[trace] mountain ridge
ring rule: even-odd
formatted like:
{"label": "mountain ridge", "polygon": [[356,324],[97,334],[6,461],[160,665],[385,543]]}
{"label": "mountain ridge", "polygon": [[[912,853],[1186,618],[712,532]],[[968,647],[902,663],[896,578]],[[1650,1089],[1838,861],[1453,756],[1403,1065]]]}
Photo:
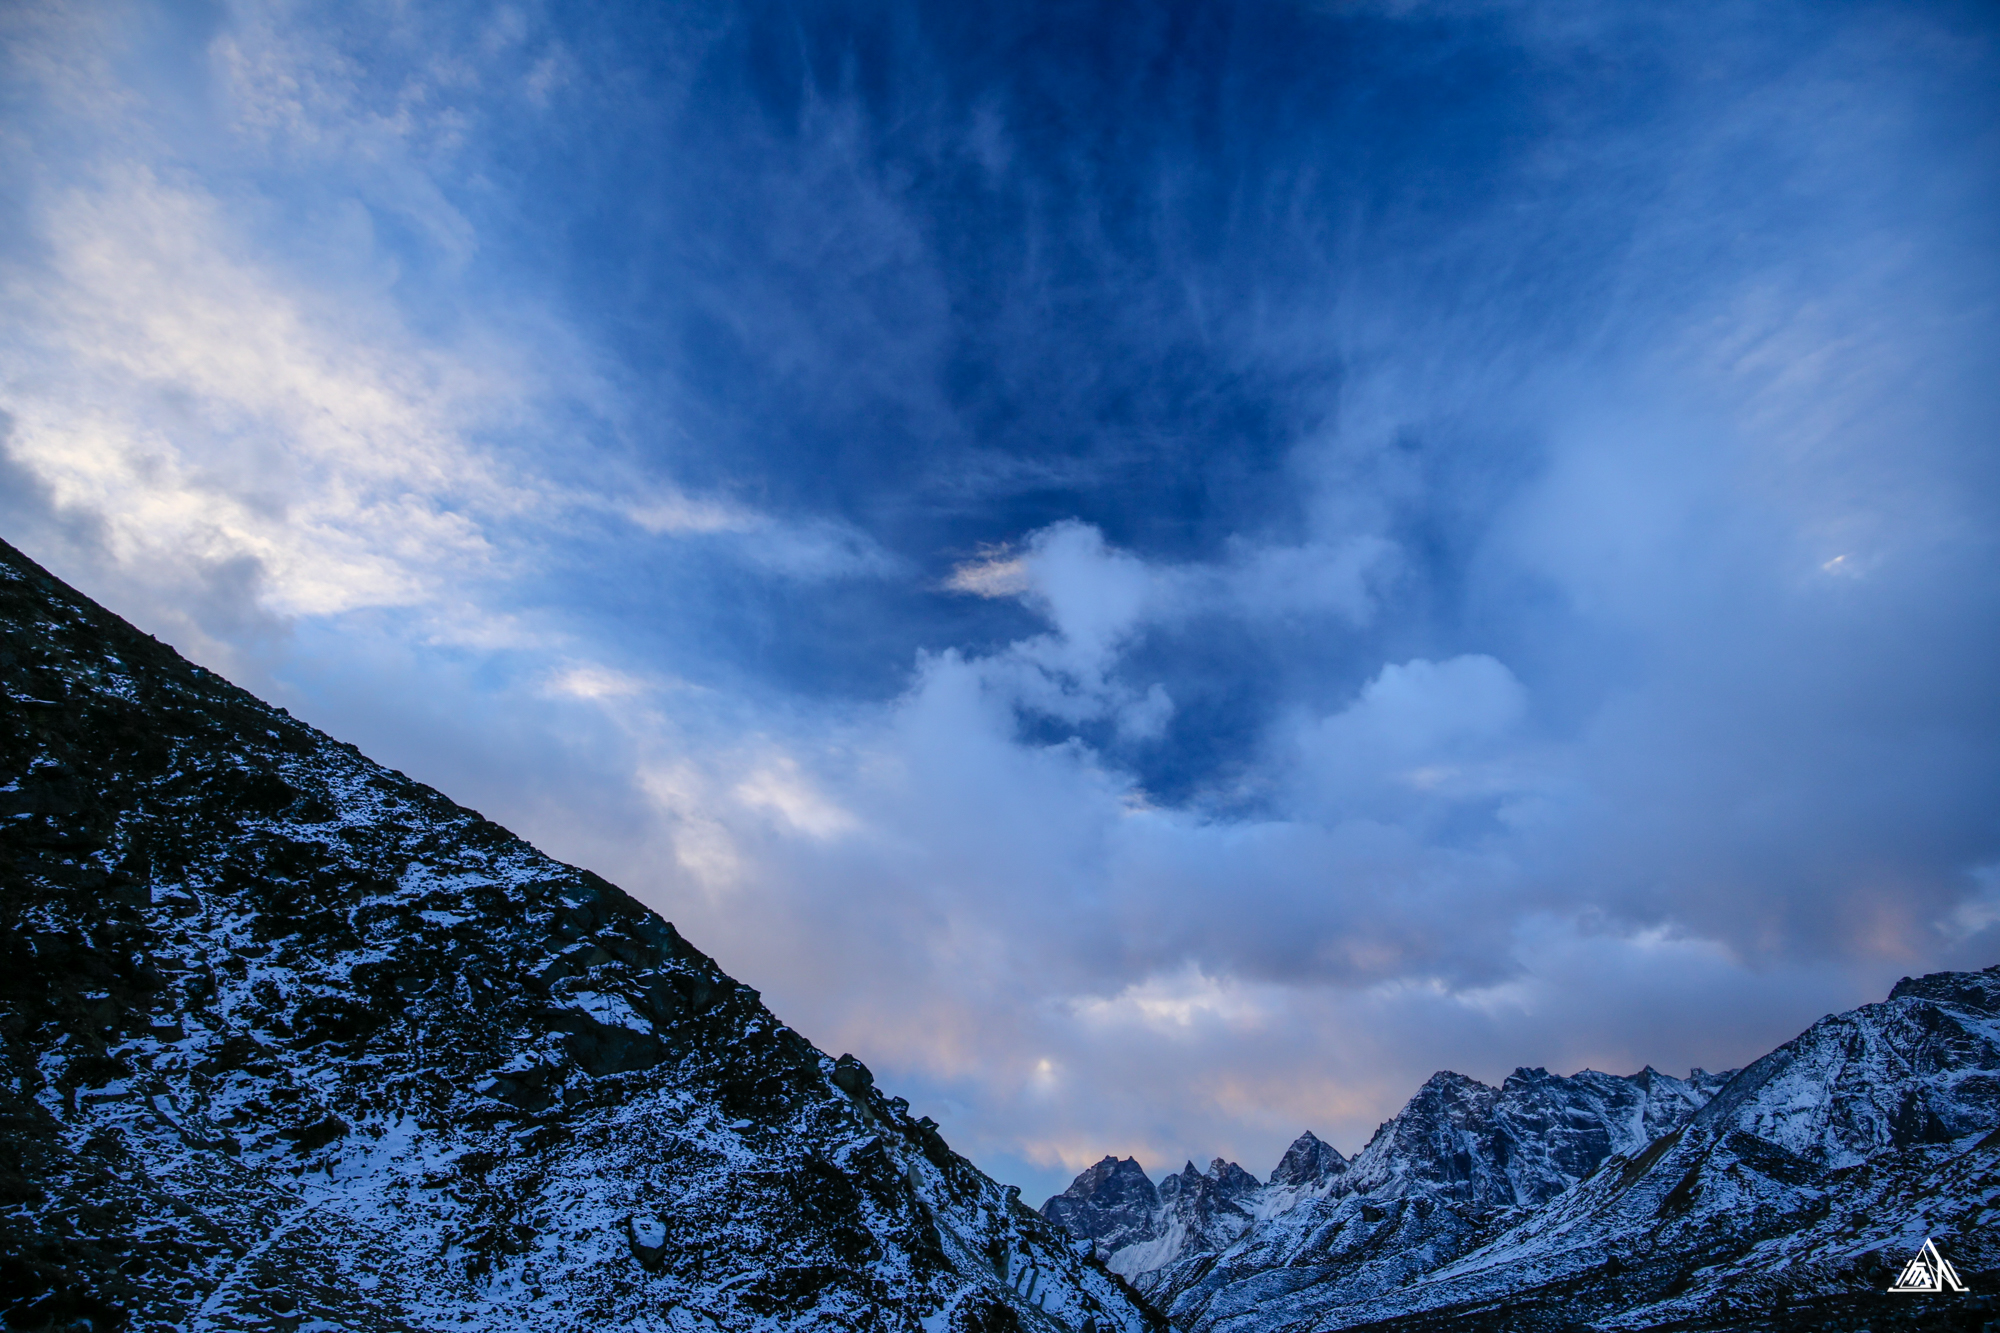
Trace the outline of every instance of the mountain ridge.
{"label": "mountain ridge", "polygon": [[[1902,979],[1887,1000],[1828,1017],[1741,1071],[1677,1080],[1649,1068],[1629,1076],[1519,1069],[1497,1088],[1441,1070],[1317,1193],[1267,1202],[1239,1235],[1167,1254],[1128,1247],[1104,1256],[1186,1330],[1271,1333],[1281,1330],[1588,1327],[1599,1330],[1727,1326],[1810,1329],[1839,1312],[1866,1309],[1880,1327],[1921,1327],[1927,1318],[1985,1318],[1986,1300],[1976,1293],[1944,1306],[1877,1305],[1897,1263],[1936,1236],[1966,1272],[1985,1276],[2000,1257],[1986,1222],[2000,1218],[2000,968]],[[1090,1213],[1086,1172],[1058,1223]]]}

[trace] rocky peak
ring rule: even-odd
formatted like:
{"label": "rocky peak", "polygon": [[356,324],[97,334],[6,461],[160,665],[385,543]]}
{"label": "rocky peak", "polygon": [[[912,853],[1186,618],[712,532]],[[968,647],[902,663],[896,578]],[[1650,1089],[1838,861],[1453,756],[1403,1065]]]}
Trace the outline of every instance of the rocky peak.
{"label": "rocky peak", "polygon": [[1852,1167],[1883,1151],[1947,1142],[2000,1124],[2000,966],[1976,973],[1943,973],[1897,983],[1887,1001],[1821,1019],[1803,1034],[1742,1070],[1690,1123],[1689,1135],[1704,1141],[1748,1134],[1820,1169]]}
{"label": "rocky peak", "polygon": [[1447,1070],[1433,1076],[1352,1162],[1345,1185],[1356,1191],[1388,1196],[1420,1191],[1487,1208],[1539,1204],[1586,1177],[1613,1153],[1630,1152],[1692,1117],[1713,1092],[1649,1069],[1628,1078],[1587,1070],[1564,1078],[1537,1067],[1521,1067],[1495,1088]]}
{"label": "rocky peak", "polygon": [[[1203,1173],[1190,1162],[1159,1184],[1157,1209],[1144,1227],[1129,1227],[1124,1248],[1105,1246],[1113,1270],[1132,1275],[1146,1293],[1171,1301],[1182,1284],[1213,1271],[1207,1254],[1261,1254],[1266,1236],[1273,1264],[1290,1265],[1295,1245],[1328,1243],[1361,1246],[1377,1226],[1401,1227],[1397,1244],[1422,1245],[1438,1257],[1468,1243],[1488,1218],[1544,1203],[1589,1177],[1616,1154],[1634,1154],[1654,1139],[1685,1124],[1710,1098],[1720,1082],[1698,1070],[1686,1081],[1649,1069],[1624,1077],[1586,1070],[1564,1078],[1540,1067],[1519,1067],[1496,1088],[1449,1070],[1434,1074],[1351,1162],[1308,1132],[1290,1146],[1267,1185],[1220,1158]],[[1044,1211],[1079,1235],[1103,1236],[1071,1221],[1064,1206]]]}
{"label": "rocky peak", "polygon": [[1219,1194],[1233,1198],[1256,1192],[1262,1186],[1257,1179],[1238,1164],[1217,1157],[1213,1159],[1205,1175]]}
{"label": "rocky peak", "polygon": [[1150,1206],[1157,1203],[1159,1193],[1135,1157],[1120,1159],[1108,1155],[1079,1176],[1060,1197],[1112,1206],[1135,1204]]}
{"label": "rocky peak", "polygon": [[1238,1165],[1217,1157],[1205,1173],[1188,1161],[1181,1172],[1168,1176],[1159,1186],[1159,1196],[1163,1204],[1198,1228],[1204,1226],[1219,1213],[1245,1213],[1238,1202],[1262,1189],[1256,1178]]}
{"label": "rocky peak", "polygon": [[1352,1162],[1348,1182],[1358,1192],[1397,1194],[1416,1187],[1475,1202],[1510,1202],[1512,1191],[1504,1172],[1505,1149],[1494,1150],[1494,1109],[1500,1091],[1471,1078],[1449,1071],[1440,1071],[1427,1080],[1396,1117],[1384,1123]]}
{"label": "rocky peak", "polygon": [[1268,1184],[1276,1188],[1304,1189],[1316,1186],[1347,1171],[1349,1162],[1337,1150],[1320,1140],[1311,1131],[1305,1131],[1292,1143],[1271,1174]]}
{"label": "rocky peak", "polygon": [[1919,978],[1904,977],[1895,984],[1888,997],[1889,1002],[1907,999],[1931,1001],[1984,1012],[2000,1008],[2000,985],[1993,968],[1982,972],[1948,972],[1932,974]]}
{"label": "rocky peak", "polygon": [[[1707,1104],[1736,1071],[1713,1075],[1699,1068],[1690,1070],[1687,1080],[1675,1078],[1648,1067],[1626,1078],[1640,1099],[1641,1107],[1636,1135],[1638,1142],[1649,1142],[1685,1122]],[[1622,1144],[1618,1151],[1629,1150]]]}
{"label": "rocky peak", "polygon": [[1051,1198],[1042,1206],[1042,1215],[1074,1236],[1090,1240],[1106,1253],[1156,1237],[1161,1200],[1158,1190],[1135,1158],[1120,1159],[1109,1155],[1079,1175],[1064,1192]]}
{"label": "rocky peak", "polygon": [[1112,1269],[1129,1277],[1164,1264],[1182,1254],[1219,1251],[1251,1226],[1264,1187],[1241,1165],[1216,1157],[1204,1173],[1189,1160],[1181,1171],[1168,1174],[1155,1188],[1135,1159],[1107,1157],[1075,1178],[1070,1187],[1043,1204],[1042,1215],[1081,1239],[1092,1240],[1098,1253],[1111,1257]]}

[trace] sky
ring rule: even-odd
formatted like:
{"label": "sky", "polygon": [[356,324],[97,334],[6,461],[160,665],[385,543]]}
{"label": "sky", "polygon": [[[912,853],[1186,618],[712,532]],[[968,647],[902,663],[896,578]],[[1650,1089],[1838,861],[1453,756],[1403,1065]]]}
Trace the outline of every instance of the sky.
{"label": "sky", "polygon": [[1263,1176],[1302,1129],[1350,1153],[1434,1071],[1730,1069],[1908,975],[2000,960],[2000,14],[1980,2],[1463,0],[586,3],[13,2],[0,9],[0,536],[187,655],[652,904],[827,1052],[854,1051],[975,1161],[1037,1202],[1107,1152],[1161,1171],[1221,1154]]}

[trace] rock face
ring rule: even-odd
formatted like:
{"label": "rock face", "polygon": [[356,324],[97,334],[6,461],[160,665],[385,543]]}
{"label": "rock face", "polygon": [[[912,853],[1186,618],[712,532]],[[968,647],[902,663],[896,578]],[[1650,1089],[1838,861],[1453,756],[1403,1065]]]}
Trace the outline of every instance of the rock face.
{"label": "rock face", "polygon": [[[1401,1330],[1602,1328],[1822,1329],[1858,1319],[1877,1328],[1982,1326],[1996,1311],[1974,1308],[2000,1253],[1989,1227],[2000,1207],[2000,968],[1903,981],[1886,1002],[1832,1017],[1735,1075],[1555,1076],[1519,1069],[1498,1090],[1449,1072],[1434,1076],[1343,1170],[1300,1192],[1283,1164],[1260,1196],[1241,1201],[1258,1220],[1233,1242],[1206,1252],[1186,1251],[1136,1273],[1137,1283],[1184,1329],[1236,1333],[1376,1326]],[[1975,1293],[1916,1301],[1884,1291],[1901,1266],[1934,1236]]]}
{"label": "rock face", "polygon": [[1100,1253],[1109,1254],[1158,1238],[1160,1193],[1135,1158],[1118,1159],[1108,1156],[1079,1176],[1065,1192],[1046,1201],[1042,1215],[1075,1236],[1094,1242]]}
{"label": "rock face", "polygon": [[1401,1283],[1464,1252],[1503,1221],[1566,1191],[1616,1152],[1631,1152],[1687,1119],[1723,1081],[1697,1070],[1687,1082],[1649,1070],[1628,1078],[1588,1071],[1563,1079],[1540,1069],[1519,1069],[1497,1089],[1447,1071],[1434,1076],[1351,1162],[1308,1132],[1292,1144],[1263,1187],[1243,1169],[1217,1159],[1205,1176],[1190,1165],[1154,1190],[1137,1162],[1108,1159],[1043,1206],[1046,1218],[1095,1243],[1106,1262],[1179,1319],[1206,1309],[1219,1289],[1270,1268],[1344,1270],[1348,1288],[1365,1291]]}
{"label": "rock face", "polygon": [[1314,1189],[1345,1173],[1349,1164],[1338,1151],[1306,1131],[1290,1146],[1269,1178],[1269,1185],[1275,1190],[1301,1191]]}
{"label": "rock face", "polygon": [[1638,1152],[1656,1134],[1680,1124],[1705,1103],[1719,1081],[1697,1070],[1685,1081],[1647,1070],[1628,1078],[1586,1071],[1565,1079],[1538,1069],[1518,1069],[1497,1088],[1451,1072],[1435,1074],[1325,1189],[1271,1202],[1260,1210],[1266,1221],[1234,1246],[1216,1254],[1188,1256],[1138,1278],[1140,1287],[1178,1319],[1193,1321],[1247,1307],[1366,1303],[1380,1293],[1393,1291],[1465,1253],[1528,1211],[1560,1196],[1618,1152]]}
{"label": "rock face", "polygon": [[1682,1122],[1709,1099],[1719,1081],[1696,1069],[1686,1082],[1648,1069],[1627,1078],[1587,1070],[1566,1079],[1525,1067],[1514,1072],[1496,1089],[1450,1072],[1435,1074],[1397,1116],[1384,1124],[1354,1161],[1343,1183],[1346,1190],[1382,1198],[1427,1194],[1485,1209],[1539,1204],[1569,1188],[1614,1153],[1633,1150]]}
{"label": "rock face", "polygon": [[1118,1281],[881,1091],[858,1060],[827,1058],[659,918],[601,879],[543,856],[502,829],[188,663],[0,545],[0,1320],[7,1328],[363,1330],[570,1329],[1145,1330],[1159,1323]]}

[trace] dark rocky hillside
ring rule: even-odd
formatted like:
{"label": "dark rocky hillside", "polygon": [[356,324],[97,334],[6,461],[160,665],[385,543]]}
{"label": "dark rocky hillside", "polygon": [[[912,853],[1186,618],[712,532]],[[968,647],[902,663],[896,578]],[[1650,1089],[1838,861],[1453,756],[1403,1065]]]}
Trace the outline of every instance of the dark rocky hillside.
{"label": "dark rocky hillside", "polygon": [[497,826],[262,703],[118,620],[0,543],[0,1318],[9,1329],[366,1331],[467,1329],[822,1330],[1146,1330],[1158,1322],[1063,1235],[964,1160],[851,1058],[828,1059],[662,920],[598,877],[552,861]]}

